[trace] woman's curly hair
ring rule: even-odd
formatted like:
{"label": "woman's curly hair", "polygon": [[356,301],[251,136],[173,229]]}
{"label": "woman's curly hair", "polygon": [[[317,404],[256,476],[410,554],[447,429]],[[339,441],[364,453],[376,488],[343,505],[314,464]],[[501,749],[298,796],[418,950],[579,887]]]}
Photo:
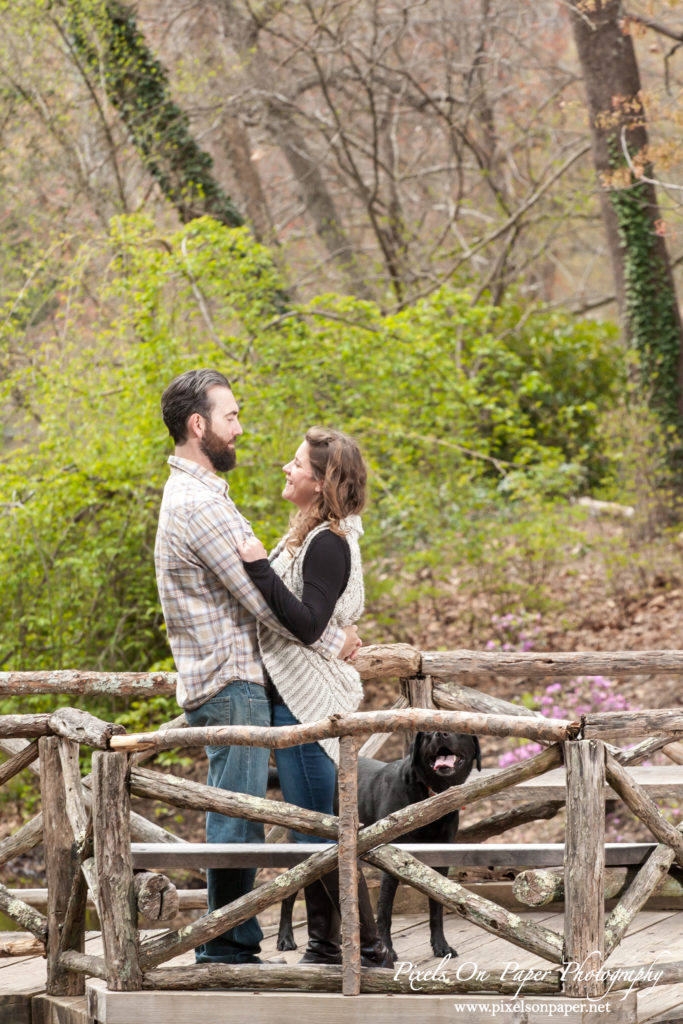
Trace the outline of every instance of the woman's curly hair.
{"label": "woman's curly hair", "polygon": [[353,438],[339,431],[325,429],[317,426],[309,429],[304,438],[308,444],[310,462],[315,480],[323,484],[306,513],[299,511],[292,519],[286,546],[291,553],[302,544],[309,532],[322,523],[329,523],[332,531],[343,536],[344,532],[339,521],[352,514],[360,514],[365,507],[367,475],[366,465],[357,443]]}

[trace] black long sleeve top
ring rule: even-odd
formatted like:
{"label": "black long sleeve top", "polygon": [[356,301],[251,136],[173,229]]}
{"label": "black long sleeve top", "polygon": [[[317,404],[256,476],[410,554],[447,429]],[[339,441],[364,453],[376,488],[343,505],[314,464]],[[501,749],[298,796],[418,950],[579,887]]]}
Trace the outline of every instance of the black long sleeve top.
{"label": "black long sleeve top", "polygon": [[322,634],[330,619],[337,601],[347,585],[350,573],[351,559],[349,547],[345,539],[329,530],[324,530],[314,537],[305,554],[302,569],[304,585],[301,600],[294,596],[274,570],[267,558],[243,563],[247,572],[280,622],[299,640],[306,645],[314,643]]}

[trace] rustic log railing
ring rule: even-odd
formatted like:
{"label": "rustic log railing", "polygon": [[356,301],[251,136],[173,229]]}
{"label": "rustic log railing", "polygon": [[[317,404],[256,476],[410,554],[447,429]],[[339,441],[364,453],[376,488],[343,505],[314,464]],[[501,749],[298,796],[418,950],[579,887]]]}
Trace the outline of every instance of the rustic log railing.
{"label": "rustic log railing", "polygon": [[[596,967],[617,948],[632,920],[675,864],[683,866],[683,829],[674,828],[627,769],[661,748],[676,765],[682,763],[683,708],[583,715],[578,721],[550,719],[461,684],[462,677],[478,682],[490,675],[529,678],[581,675],[683,674],[683,651],[567,654],[427,652],[399,645],[365,649],[357,661],[363,677],[401,677],[403,690],[392,710],[336,716],[323,722],[280,729],[248,727],[177,728],[178,720],[160,731],[133,736],[74,707],[40,715],[13,715],[0,717],[0,748],[9,758],[0,768],[0,785],[24,769],[40,771],[44,812],[0,843],[0,865],[44,839],[47,871],[47,914],[0,885],[0,907],[47,952],[49,993],[75,996],[83,991],[86,974],[105,979],[110,990],[213,987],[296,988],[358,992],[410,992],[409,981],[385,971],[361,969],[356,885],[357,857],[393,874],[478,925],[558,966],[527,991],[598,997],[603,989],[595,974],[562,971],[569,961]],[[565,763],[566,798],[515,806],[469,827],[458,839],[484,840],[522,822],[552,816],[566,802],[567,823],[562,875],[550,874],[553,893],[561,890],[565,899],[565,935],[523,919],[440,874],[421,858],[421,848],[396,845],[401,836],[452,811],[544,774]],[[156,874],[134,875],[135,857],[164,848],[188,865],[188,843],[130,811],[130,794],[159,799],[168,804],[241,816],[339,841],[316,848],[277,877],[230,904],[182,927],[141,941],[136,922],[139,909],[169,920],[181,901],[168,879]],[[547,745],[536,757],[450,789],[360,829],[357,822],[356,775],[358,752],[375,753],[387,735],[419,730],[521,737]],[[340,737],[339,817],[211,788],[139,767],[139,761],[150,752],[212,743],[282,747],[327,736]],[[342,883],[342,968],[208,965],[169,969],[160,965],[243,921],[338,866]],[[40,673],[0,673],[0,693],[172,693],[174,674]],[[621,890],[616,908],[604,919],[605,866],[620,863],[604,842],[604,784],[608,784],[652,833],[657,843],[629,853],[640,863]],[[429,992],[506,992],[517,986],[494,972],[484,981],[433,983]],[[96,957],[83,952],[85,909],[89,899],[98,909],[105,955]],[[256,864],[267,848],[203,847],[205,864],[224,865],[245,854]],[[77,754],[81,743],[93,749],[93,777],[80,778]],[[683,981],[683,963],[664,964],[661,984]],[[528,892],[545,880],[534,868],[524,873]],[[286,863],[287,847],[269,849],[270,863]],[[611,745],[623,736],[643,740],[628,751]]]}

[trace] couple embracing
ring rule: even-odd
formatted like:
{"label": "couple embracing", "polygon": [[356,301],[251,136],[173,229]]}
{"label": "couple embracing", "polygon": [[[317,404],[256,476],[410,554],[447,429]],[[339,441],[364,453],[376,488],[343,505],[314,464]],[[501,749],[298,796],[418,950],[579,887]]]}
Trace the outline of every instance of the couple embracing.
{"label": "couple embracing", "polygon": [[[363,611],[363,576],[358,541],[362,531],[360,516],[365,503],[366,467],[355,440],[340,432],[312,427],[284,469],[286,481],[282,496],[296,507],[290,528],[270,558],[230,496],[228,483],[216,474],[228,472],[236,465],[235,441],[242,433],[237,402],[227,379],[216,370],[202,369],[185,372],[171,382],[162,395],[162,416],[175,445],[161,507],[155,551],[157,581],[170,645],[178,672],[177,697],[190,726],[227,725],[288,726],[355,710],[363,696],[360,679],[351,662],[361,642],[354,623]],[[302,807],[332,815],[339,741],[330,739],[274,751],[284,800]],[[336,870],[305,888],[309,937],[303,963],[340,963],[339,928],[339,878]],[[269,751],[255,746],[208,747],[208,785],[260,797],[266,793]],[[195,959],[202,963],[258,963],[262,930],[254,917],[198,948]],[[238,898],[253,888],[254,868],[208,869],[208,904],[210,912]],[[369,966],[392,966],[391,959],[377,932],[362,871],[359,877],[362,961]],[[263,842],[263,824],[208,812],[206,827],[208,842]],[[311,841],[313,837],[293,832],[294,841]]]}

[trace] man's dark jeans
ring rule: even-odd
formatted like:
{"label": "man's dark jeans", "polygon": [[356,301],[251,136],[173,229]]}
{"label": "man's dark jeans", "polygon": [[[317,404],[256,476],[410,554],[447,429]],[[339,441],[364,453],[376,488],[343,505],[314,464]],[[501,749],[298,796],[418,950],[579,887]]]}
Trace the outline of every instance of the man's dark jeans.
{"label": "man's dark jeans", "polygon": [[[230,683],[198,708],[184,712],[189,726],[240,725],[271,726],[270,702],[263,686],[239,680]],[[209,764],[207,784],[224,789],[264,797],[267,789],[269,750],[250,746],[211,746],[206,748]],[[263,935],[257,917],[252,917],[197,949],[196,960],[200,963],[244,963],[255,962]],[[208,909],[212,911],[229,903],[253,889],[256,868],[207,869]],[[214,812],[208,812],[206,818],[206,838],[209,843],[242,843],[264,841],[264,828],[262,823],[233,818]]]}

